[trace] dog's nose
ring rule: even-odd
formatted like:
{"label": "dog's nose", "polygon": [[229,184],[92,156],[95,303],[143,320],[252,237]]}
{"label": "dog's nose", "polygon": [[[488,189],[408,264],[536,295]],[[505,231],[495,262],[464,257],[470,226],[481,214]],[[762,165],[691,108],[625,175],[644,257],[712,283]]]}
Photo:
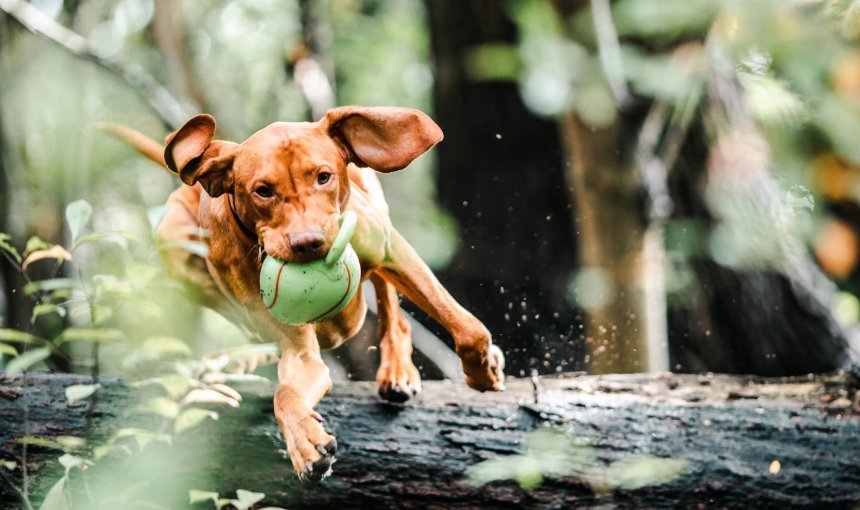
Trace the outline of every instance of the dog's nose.
{"label": "dog's nose", "polygon": [[320,229],[315,229],[306,231],[288,234],[289,243],[292,253],[301,256],[310,256],[318,254],[325,243],[325,239],[324,232]]}

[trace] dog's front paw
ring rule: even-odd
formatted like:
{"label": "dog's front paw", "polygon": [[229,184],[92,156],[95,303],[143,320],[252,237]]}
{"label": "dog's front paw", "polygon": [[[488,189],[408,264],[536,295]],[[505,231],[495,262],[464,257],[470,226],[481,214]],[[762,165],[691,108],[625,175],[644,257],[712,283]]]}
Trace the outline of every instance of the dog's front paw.
{"label": "dog's front paw", "polygon": [[481,391],[504,391],[504,371],[505,361],[504,356],[500,348],[488,341],[488,345],[483,352],[477,349],[472,353],[461,353],[461,358],[466,378],[466,383],[472,388]]}
{"label": "dog's front paw", "polygon": [[336,438],[331,437],[331,440],[323,446],[317,445],[316,448],[321,457],[316,461],[306,460],[304,468],[298,475],[301,481],[309,483],[316,483],[329,476],[332,471],[332,464],[336,461],[335,457],[337,446]]}
{"label": "dog's front paw", "polygon": [[282,427],[287,445],[288,452],[295,471],[300,480],[307,483],[316,483],[330,475],[335,458],[337,443],[336,439],[325,431],[322,425],[323,419],[318,413],[311,411],[301,418],[287,421]]}

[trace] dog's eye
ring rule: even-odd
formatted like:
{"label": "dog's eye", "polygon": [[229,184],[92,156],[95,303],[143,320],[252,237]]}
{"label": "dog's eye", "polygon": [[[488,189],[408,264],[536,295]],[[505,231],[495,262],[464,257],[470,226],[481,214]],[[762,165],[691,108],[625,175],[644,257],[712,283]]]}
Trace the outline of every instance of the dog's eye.
{"label": "dog's eye", "polygon": [[265,198],[269,198],[273,196],[272,189],[265,185],[260,185],[254,189],[254,193],[260,197]]}
{"label": "dog's eye", "polygon": [[328,172],[320,172],[317,176],[317,180],[318,184],[323,185],[327,183],[331,178],[332,174]]}

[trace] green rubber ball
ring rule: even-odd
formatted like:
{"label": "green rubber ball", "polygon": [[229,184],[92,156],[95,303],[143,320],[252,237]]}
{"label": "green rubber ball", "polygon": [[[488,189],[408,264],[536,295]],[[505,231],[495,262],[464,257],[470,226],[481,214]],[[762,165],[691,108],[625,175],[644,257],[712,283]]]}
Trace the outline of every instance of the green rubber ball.
{"label": "green rubber ball", "polygon": [[352,300],[359,288],[361,277],[361,270],[357,255],[349,242],[354,232],[356,220],[355,213],[348,211],[340,217],[340,230],[326,258],[306,263],[289,263],[271,256],[264,260],[260,274],[260,291],[262,299],[272,316],[282,323],[295,325],[319,322],[329,319],[337,314]]}

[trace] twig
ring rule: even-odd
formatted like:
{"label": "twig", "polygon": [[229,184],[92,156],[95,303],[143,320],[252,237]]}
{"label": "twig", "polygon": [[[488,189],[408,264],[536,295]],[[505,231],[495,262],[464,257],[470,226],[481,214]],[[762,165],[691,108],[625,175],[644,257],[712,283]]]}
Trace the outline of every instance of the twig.
{"label": "twig", "polygon": [[625,80],[619,40],[614,24],[608,0],[591,0],[592,16],[598,43],[598,52],[605,75],[618,107],[622,108],[632,100]]}
{"label": "twig", "polygon": [[536,369],[532,369],[530,375],[530,380],[532,384],[533,396],[534,404],[536,405],[540,404],[541,387],[540,382],[540,375]]}
{"label": "twig", "polygon": [[10,487],[18,494],[28,510],[34,510],[32,504],[29,499],[28,495],[9,478],[6,473],[0,470],[0,476],[6,484]]}
{"label": "twig", "polygon": [[42,36],[76,56],[88,60],[118,76],[132,88],[155,112],[167,129],[174,130],[186,119],[187,115],[180,103],[151,75],[140,67],[127,65],[113,59],[108,59],[96,54],[83,36],[57,23],[24,0],[0,0],[0,9],[31,32]]}

